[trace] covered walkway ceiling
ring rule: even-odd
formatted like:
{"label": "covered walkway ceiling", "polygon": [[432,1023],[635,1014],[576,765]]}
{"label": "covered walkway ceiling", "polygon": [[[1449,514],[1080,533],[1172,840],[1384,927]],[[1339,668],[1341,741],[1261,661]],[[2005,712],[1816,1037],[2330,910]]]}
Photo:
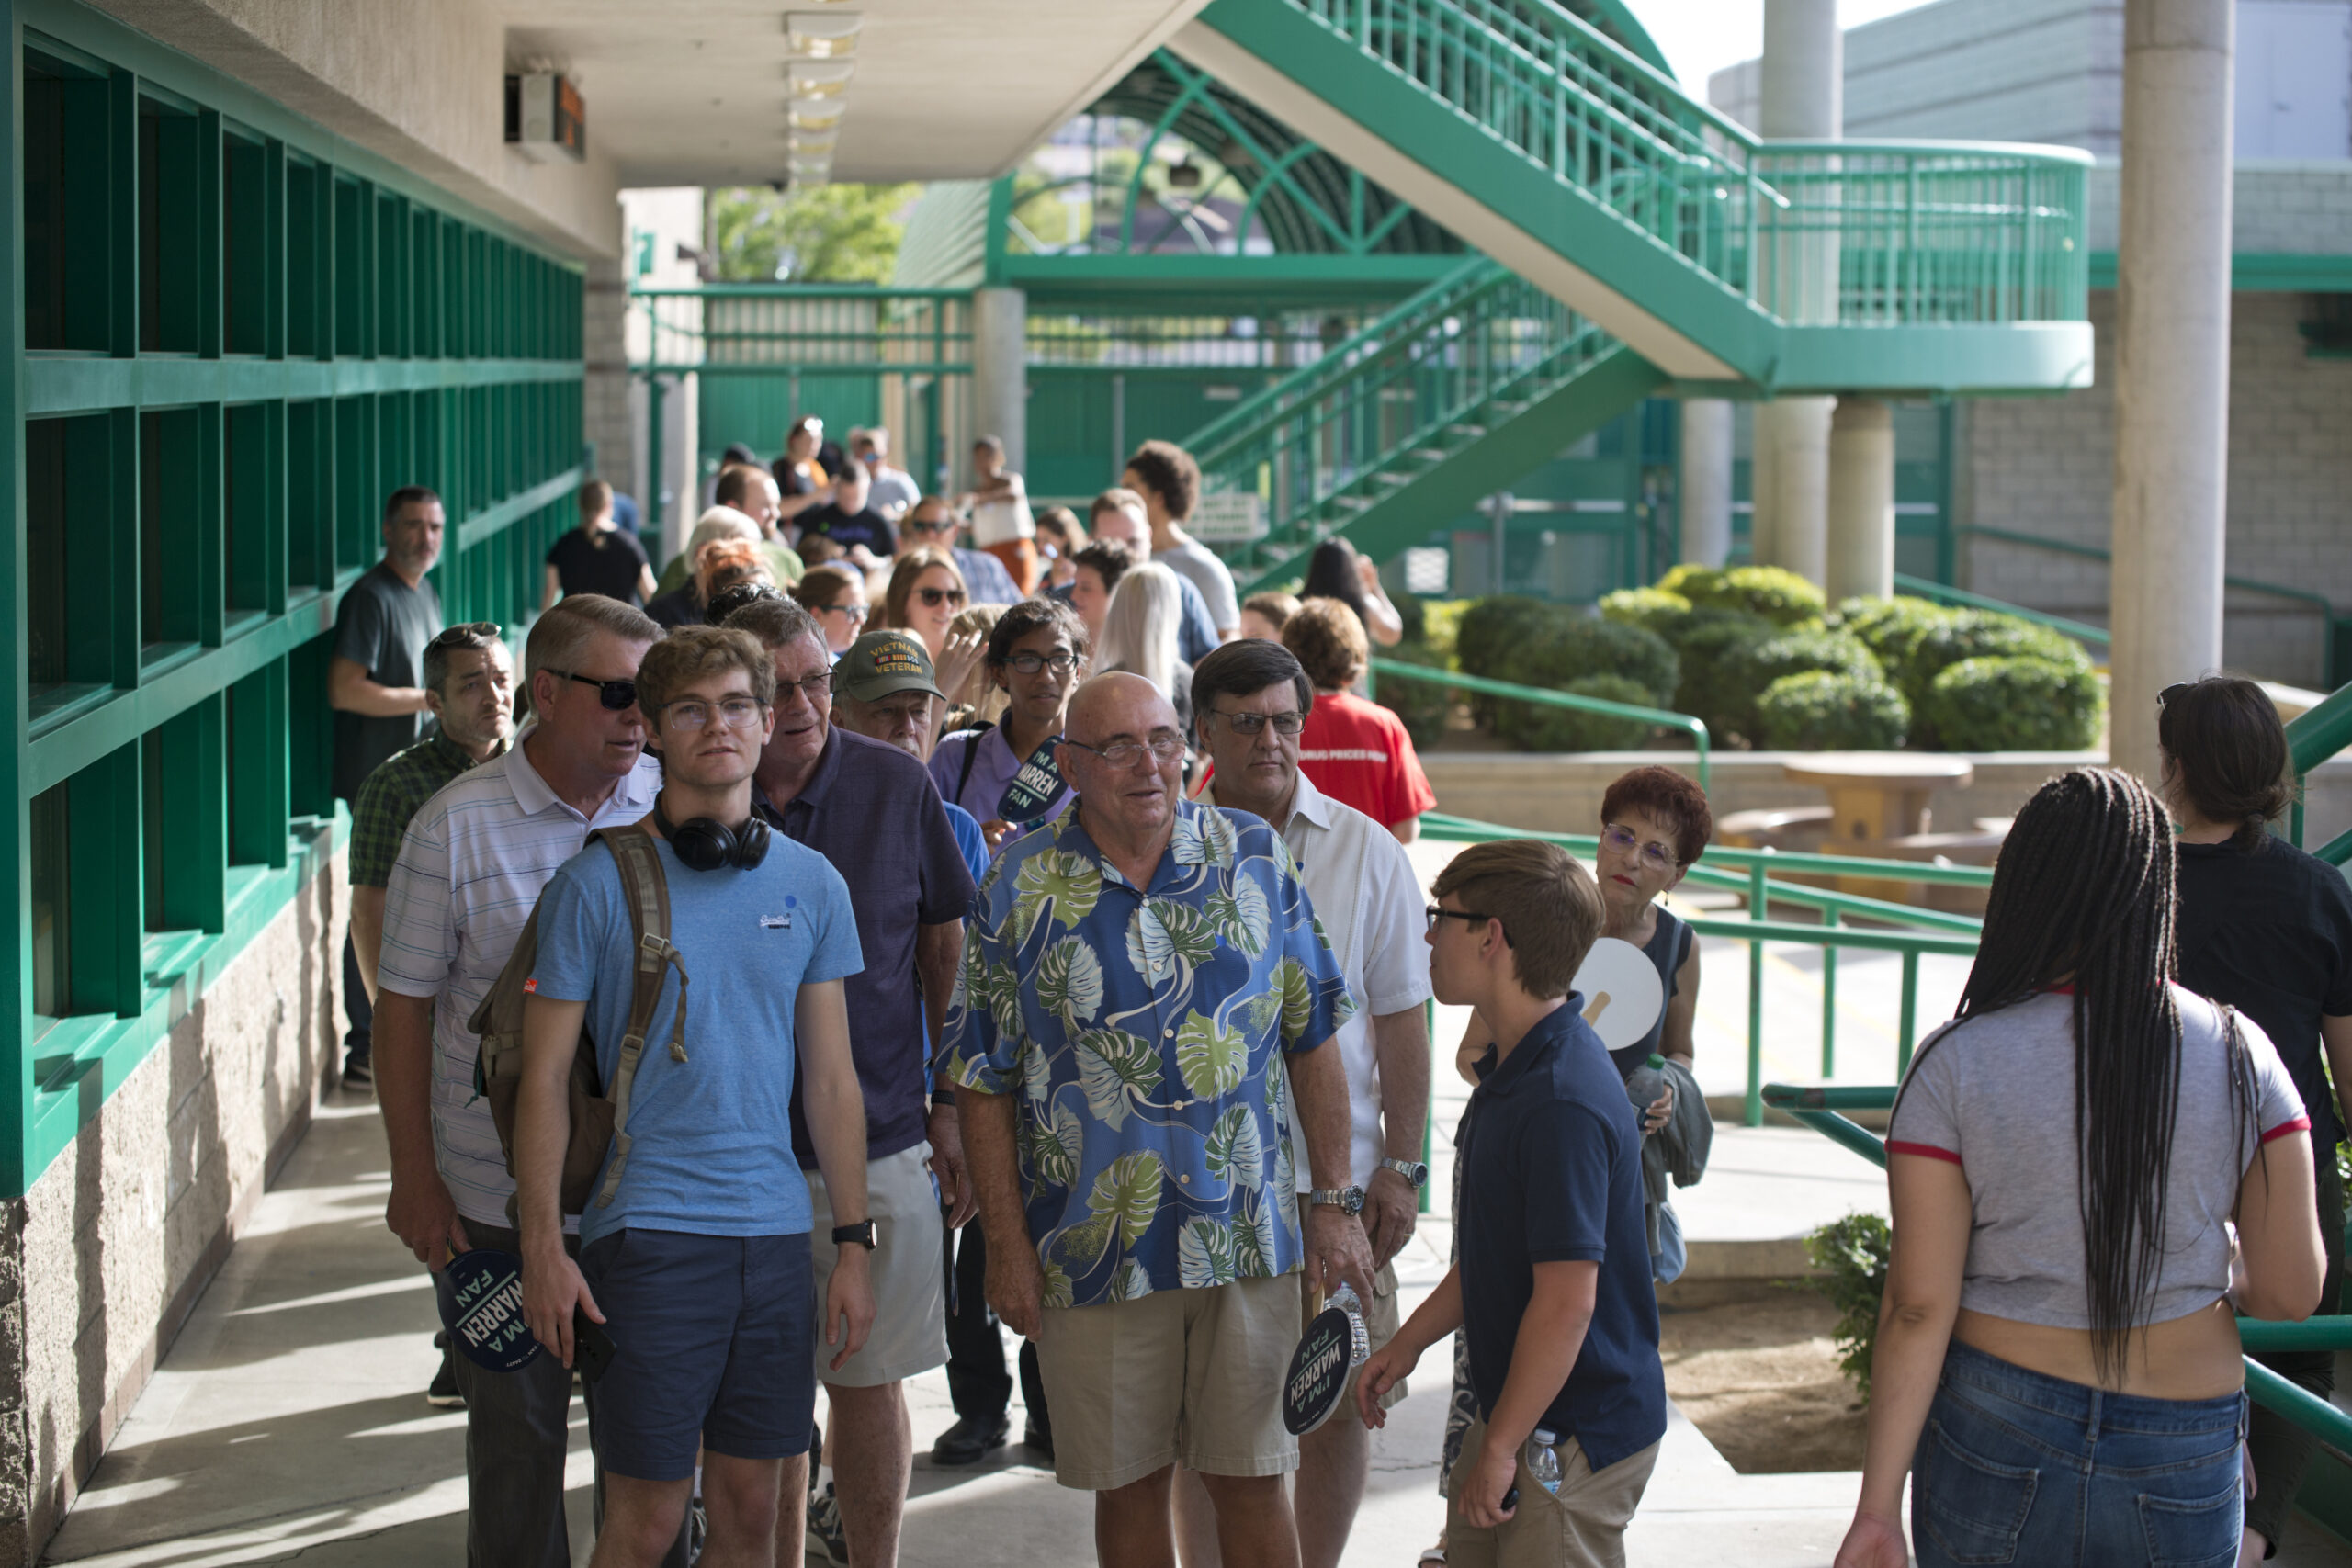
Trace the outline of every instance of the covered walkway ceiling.
{"label": "covered walkway ceiling", "polygon": [[863,17],[831,176],[840,182],[981,178],[1001,173],[1119,80],[1205,4],[1205,0],[777,0],[763,5],[733,0],[525,0],[503,6],[510,62],[542,57],[582,80],[592,138],[615,158],[623,186],[722,185],[781,179],[786,171],[787,13]]}

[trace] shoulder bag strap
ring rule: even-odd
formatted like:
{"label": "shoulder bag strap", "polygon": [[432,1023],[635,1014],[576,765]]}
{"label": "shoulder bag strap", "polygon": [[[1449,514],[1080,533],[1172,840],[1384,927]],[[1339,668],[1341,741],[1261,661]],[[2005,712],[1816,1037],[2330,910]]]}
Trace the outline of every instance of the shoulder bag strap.
{"label": "shoulder bag strap", "polygon": [[992,726],[985,724],[975,727],[963,753],[954,802],[962,806],[962,797],[975,767],[977,753],[983,739]]}
{"label": "shoulder bag strap", "polygon": [[597,1197],[598,1207],[609,1207],[625,1169],[631,1142],[626,1124],[633,1082],[668,968],[675,968],[680,981],[680,993],[668,1048],[672,1060],[684,1064],[688,1058],[682,1041],[686,1015],[688,975],[680,954],[669,939],[671,915],[665,875],[650,836],[639,828],[601,830],[595,835],[615,856],[636,936],[633,993],[630,1012],[608,1096],[614,1106],[614,1155]]}

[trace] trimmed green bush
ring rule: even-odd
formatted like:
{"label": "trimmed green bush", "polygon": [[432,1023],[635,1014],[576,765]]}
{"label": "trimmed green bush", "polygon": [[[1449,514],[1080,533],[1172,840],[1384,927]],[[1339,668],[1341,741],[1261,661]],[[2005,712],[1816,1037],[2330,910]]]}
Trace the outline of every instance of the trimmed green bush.
{"label": "trimmed green bush", "polygon": [[1952,664],[1936,675],[1921,713],[1946,750],[1970,751],[2085,750],[2096,744],[2104,713],[2106,694],[2086,660],[2065,662],[2037,657],[1977,657]]}
{"label": "trimmed green bush", "polygon": [[1853,597],[1841,602],[1827,617],[1827,626],[1857,636],[1877,655],[1891,679],[1901,684],[1900,672],[1918,643],[1929,631],[1951,621],[1953,612],[1925,599],[1900,595],[1889,597]]}
{"label": "trimmed green bush", "polygon": [[[1495,727],[1499,737],[1523,750],[1568,752],[1632,750],[1643,745],[1654,727],[1638,720],[1517,702],[1502,702]],[[1566,682],[1558,688],[1566,693],[1644,706],[1656,705],[1655,694],[1638,682],[1622,675],[1603,673],[1578,677]]]}
{"label": "trimmed green bush", "polygon": [[1796,573],[1776,568],[1747,566],[1720,571],[1683,565],[1668,572],[1657,584],[1658,589],[1685,597],[1695,609],[1712,608],[1739,610],[1764,616],[1781,626],[1792,626],[1823,616],[1827,606],[1821,590]]}
{"label": "trimmed green bush", "polygon": [[1495,595],[1480,599],[1464,610],[1458,620],[1455,639],[1456,662],[1464,672],[1490,679],[1510,680],[1523,649],[1569,619],[1576,613],[1568,608],[1522,595]]}
{"label": "trimmed green bush", "polygon": [[1670,706],[1701,718],[1707,724],[1714,745],[1730,746],[1749,705],[1749,691],[1736,683],[1733,672],[1750,649],[1777,636],[1781,628],[1763,617],[1735,610],[1695,609],[1672,640],[1680,662],[1680,676]]}
{"label": "trimmed green bush", "polygon": [[1693,610],[1690,602],[1682,595],[1654,588],[1637,588],[1613,592],[1599,600],[1599,609],[1602,618],[1652,631],[1672,642],[1679,628],[1687,623]]}
{"label": "trimmed green bush", "polygon": [[1883,670],[1862,641],[1848,634],[1812,627],[1781,632],[1762,641],[1749,644],[1724,661],[1725,694],[1717,700],[1734,730],[1762,745],[1758,700],[1766,689],[1781,677],[1813,671],[1825,671],[1867,682],[1884,683]]}
{"label": "trimmed green bush", "polygon": [[1910,723],[1910,708],[1899,692],[1876,676],[1815,670],[1779,677],[1757,698],[1758,745],[1770,750],[1892,750],[1903,746]]}
{"label": "trimmed green bush", "polygon": [[1924,709],[1928,694],[1942,671],[1963,661],[1982,658],[2037,658],[2068,668],[2088,671],[2091,663],[2078,643],[2052,629],[2018,617],[1980,610],[1953,611],[1920,636],[1902,661],[1900,683],[1917,711]]}
{"label": "trimmed green bush", "polygon": [[[1397,714],[1417,749],[1427,750],[1442,736],[1453,696],[1449,689],[1429,682],[1382,675],[1374,681],[1375,700]],[[1442,670],[1448,668],[1446,660],[1424,642],[1409,637],[1396,646],[1380,650],[1381,656],[1396,661]]]}
{"label": "trimmed green bush", "polygon": [[1590,676],[1611,675],[1630,681],[1644,691],[1643,705],[1664,707],[1671,699],[1679,680],[1680,663],[1671,645],[1653,631],[1587,615],[1571,615],[1514,651],[1507,668],[1519,671],[1498,677],[1539,687],[1565,689],[1571,682]]}

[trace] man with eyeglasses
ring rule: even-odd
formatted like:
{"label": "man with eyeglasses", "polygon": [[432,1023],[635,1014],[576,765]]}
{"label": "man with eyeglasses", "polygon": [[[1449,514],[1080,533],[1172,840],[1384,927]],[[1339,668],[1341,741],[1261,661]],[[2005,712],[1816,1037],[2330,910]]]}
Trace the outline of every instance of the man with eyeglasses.
{"label": "man with eyeglasses", "polygon": [[[452,1254],[481,1247],[521,1253],[507,1206],[514,1190],[487,1103],[473,1092],[479,1043],[467,1021],[503,967],[546,884],[596,829],[636,822],[649,814],[662,779],[636,700],[635,673],[661,629],[639,610],[602,595],[568,595],[533,625],[525,659],[534,717],[506,751],[461,773],[429,799],[410,821],[386,891],[379,997],[377,1087],[391,1160],[386,1224],[435,1273]],[[571,1561],[564,1513],[570,1370],[545,1356],[516,1372],[493,1373],[461,1357],[455,1364],[468,1420],[468,1560],[472,1568],[567,1568]],[[684,1568],[684,1531],[669,1561]]]}
{"label": "man with eyeglasses", "polygon": [[[851,1052],[863,1094],[867,1145],[865,1194],[880,1239],[870,1259],[878,1314],[865,1346],[839,1367],[821,1354],[815,1373],[827,1388],[835,1483],[811,1499],[807,1541],[831,1554],[837,1538],[860,1565],[894,1562],[913,1450],[902,1382],[945,1363],[943,1223],[960,1227],[972,1214],[955,1100],[938,1064],[942,1031],[955,981],[975,883],[922,763],[899,749],[831,722],[836,671],[816,621],[798,604],[765,598],[734,613],[727,627],[750,633],[772,656],[777,679],[774,726],[753,778],[752,809],[783,835],[822,854],[848,885],[865,967],[845,982]],[[805,1116],[796,1105],[791,1135],[813,1204],[812,1260],[817,1289],[825,1289],[840,1253],[826,1238],[836,1220]],[[862,659],[854,647],[839,668],[867,700],[880,699],[910,668],[899,646],[868,644]],[[806,1489],[812,1472],[808,1459],[786,1461],[784,1486]],[[779,1561],[802,1550],[801,1540],[778,1540]]]}
{"label": "man with eyeglasses", "polygon": [[[1348,1168],[1348,1089],[1331,1038],[1355,1009],[1283,840],[1256,818],[1181,799],[1184,740],[1169,701],[1141,676],[1114,672],[1088,680],[1073,700],[1057,763],[1079,795],[1078,809],[1004,850],[979,898],[950,1032],[952,1061],[989,1248],[988,1296],[1007,1325],[1036,1340],[1054,1420],[1057,1480],[1096,1494],[1095,1548],[1104,1564],[1172,1562],[1170,1490],[1178,1461],[1204,1478],[1225,1554],[1236,1564],[1296,1562],[1296,1540],[1283,1476],[1299,1461],[1281,1416],[1280,1385],[1300,1332],[1298,1270],[1325,1291],[1344,1281],[1369,1301],[1373,1268]],[[1294,1175],[1301,1144],[1314,1180],[1303,1227]]]}
{"label": "man with eyeglasses", "polygon": [[[1430,995],[1419,883],[1404,848],[1380,823],[1322,793],[1299,767],[1299,736],[1316,698],[1299,660],[1278,643],[1239,639],[1213,650],[1194,672],[1191,693],[1201,747],[1214,765],[1209,798],[1216,806],[1261,817],[1284,840],[1358,1010],[1333,1036],[1346,1080],[1350,1122],[1346,1167],[1350,1184],[1364,1190],[1361,1221],[1376,1270],[1364,1315],[1372,1348],[1386,1343],[1399,1325],[1394,1258],[1411,1236],[1428,1173],[1421,1150],[1430,1082],[1430,1043],[1423,1005]],[[1291,1500],[1304,1568],[1337,1568],[1367,1482],[1371,1444],[1362,1422],[1334,1418],[1299,1440],[1299,1468]],[[1206,1494],[1195,1477],[1177,1481],[1176,1522],[1187,1568],[1216,1568],[1222,1561]],[[1381,1399],[1385,1409],[1406,1396],[1401,1379]]]}
{"label": "man with eyeglasses", "polygon": [[[1009,705],[998,723],[945,736],[931,758],[930,773],[941,795],[978,818],[992,854],[1034,827],[1059,817],[1074,798],[1055,770],[1051,743],[1059,736],[1071,694],[1083,676],[1091,640],[1075,610],[1057,600],[1029,599],[1008,607],[990,630],[986,657],[991,682],[1008,694]],[[1026,769],[1029,782],[1049,787],[1013,789]]]}
{"label": "man with eyeglasses", "polygon": [[990,552],[965,548],[956,543],[963,522],[944,499],[932,495],[919,500],[899,522],[900,546],[908,549],[925,545],[950,551],[965,581],[972,604],[1011,605],[1023,597],[1002,562]]}

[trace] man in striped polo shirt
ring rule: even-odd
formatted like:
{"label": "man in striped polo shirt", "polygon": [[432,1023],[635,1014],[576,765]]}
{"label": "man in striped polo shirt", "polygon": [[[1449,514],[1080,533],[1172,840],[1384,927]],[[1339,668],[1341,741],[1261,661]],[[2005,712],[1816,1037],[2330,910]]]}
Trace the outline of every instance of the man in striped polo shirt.
{"label": "man in striped polo shirt", "polygon": [[[536,622],[526,646],[526,674],[536,717],[508,751],[458,776],[412,818],[386,892],[376,1027],[377,1089],[390,1145],[392,1183],[386,1223],[435,1271],[454,1253],[478,1247],[521,1252],[507,1206],[514,1190],[486,1103],[472,1092],[479,1044],[466,1022],[502,970],[545,885],[594,829],[634,822],[649,814],[661,781],[659,765],[643,752],[647,728],[636,703],[635,672],[661,629],[639,610],[605,596],[569,595]],[[469,1562],[475,1568],[567,1568],[571,1561],[562,1504],[571,1374],[557,1359],[544,1356],[515,1373],[491,1373],[460,1357],[457,1368],[468,1411]],[[684,1563],[683,1537],[672,1561]]]}

